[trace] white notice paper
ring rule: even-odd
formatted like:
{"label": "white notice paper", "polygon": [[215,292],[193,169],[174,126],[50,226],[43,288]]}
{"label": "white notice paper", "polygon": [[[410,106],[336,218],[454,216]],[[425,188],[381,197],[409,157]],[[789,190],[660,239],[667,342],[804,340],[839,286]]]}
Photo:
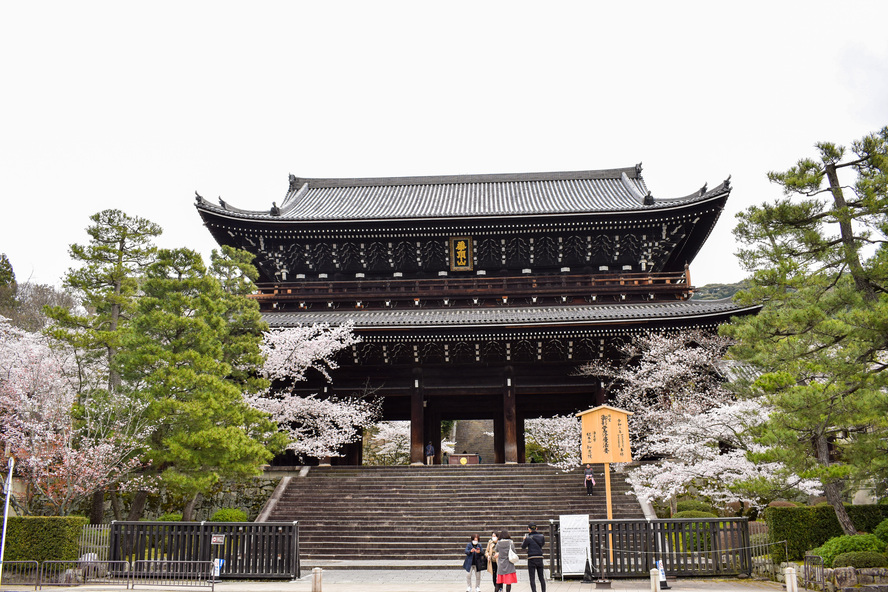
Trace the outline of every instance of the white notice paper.
{"label": "white notice paper", "polygon": [[585,571],[585,564],[590,552],[590,544],[589,515],[562,515],[559,517],[560,523],[560,532],[562,571],[562,575],[583,575]]}

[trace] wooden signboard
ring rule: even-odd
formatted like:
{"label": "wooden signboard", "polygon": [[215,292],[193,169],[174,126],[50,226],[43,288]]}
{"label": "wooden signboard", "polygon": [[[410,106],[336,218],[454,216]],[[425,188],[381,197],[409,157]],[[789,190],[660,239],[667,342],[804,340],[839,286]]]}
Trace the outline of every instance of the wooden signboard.
{"label": "wooden signboard", "polygon": [[633,413],[605,405],[602,405],[577,414],[582,420],[582,463],[598,463],[631,462],[631,452],[628,429],[628,416]]}
{"label": "wooden signboard", "polygon": [[[602,463],[605,481],[607,520],[613,520],[610,474],[610,462],[628,462],[632,460],[628,429],[628,417],[633,413],[606,405],[602,405],[577,414],[581,418],[582,442],[582,461],[585,465]],[[613,541],[610,531],[607,538],[610,557],[613,561]]]}

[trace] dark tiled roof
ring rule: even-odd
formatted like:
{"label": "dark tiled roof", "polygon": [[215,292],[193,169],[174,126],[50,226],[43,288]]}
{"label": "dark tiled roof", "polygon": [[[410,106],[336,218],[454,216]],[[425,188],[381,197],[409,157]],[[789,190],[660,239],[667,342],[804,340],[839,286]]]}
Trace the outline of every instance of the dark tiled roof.
{"label": "dark tiled roof", "polygon": [[700,190],[686,197],[673,199],[646,199],[648,191],[638,167],[610,170],[543,173],[354,179],[315,179],[291,178],[291,189],[286,195],[276,216],[268,210],[256,211],[240,210],[227,205],[217,206],[198,198],[198,208],[219,212],[231,217],[305,221],[446,218],[478,216],[508,216],[644,210],[657,210],[726,194],[729,190],[727,182],[710,191]]}
{"label": "dark tiled roof", "polygon": [[623,322],[688,320],[693,321],[705,321],[707,317],[721,317],[753,310],[739,308],[728,299],[700,301],[691,300],[664,303],[571,305],[560,307],[520,307],[453,309],[443,309],[343,310],[312,310],[297,312],[263,313],[265,320],[273,327],[283,327],[321,323],[340,325],[350,320],[354,322],[357,329],[425,329],[471,327],[507,328],[530,327],[547,327],[610,324]]}

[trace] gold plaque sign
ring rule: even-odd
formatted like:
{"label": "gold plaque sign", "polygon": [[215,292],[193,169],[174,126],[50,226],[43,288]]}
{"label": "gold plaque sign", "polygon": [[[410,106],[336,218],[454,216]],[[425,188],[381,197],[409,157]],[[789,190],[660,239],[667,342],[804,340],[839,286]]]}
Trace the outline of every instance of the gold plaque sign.
{"label": "gold plaque sign", "polygon": [[628,416],[633,413],[604,405],[577,414],[582,420],[582,463],[605,463],[628,462],[632,461],[628,429]]}
{"label": "gold plaque sign", "polygon": [[450,237],[450,271],[471,271],[473,268],[472,237]]}

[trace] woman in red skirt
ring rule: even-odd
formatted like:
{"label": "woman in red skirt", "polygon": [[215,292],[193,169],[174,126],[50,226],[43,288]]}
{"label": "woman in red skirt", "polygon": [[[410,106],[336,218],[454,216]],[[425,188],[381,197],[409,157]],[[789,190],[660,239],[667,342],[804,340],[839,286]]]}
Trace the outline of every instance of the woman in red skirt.
{"label": "woman in red skirt", "polygon": [[511,584],[517,583],[517,576],[515,564],[509,558],[509,549],[516,553],[508,530],[502,530],[495,548],[496,552],[497,570],[497,584],[501,585],[505,584],[505,592],[511,592]]}

